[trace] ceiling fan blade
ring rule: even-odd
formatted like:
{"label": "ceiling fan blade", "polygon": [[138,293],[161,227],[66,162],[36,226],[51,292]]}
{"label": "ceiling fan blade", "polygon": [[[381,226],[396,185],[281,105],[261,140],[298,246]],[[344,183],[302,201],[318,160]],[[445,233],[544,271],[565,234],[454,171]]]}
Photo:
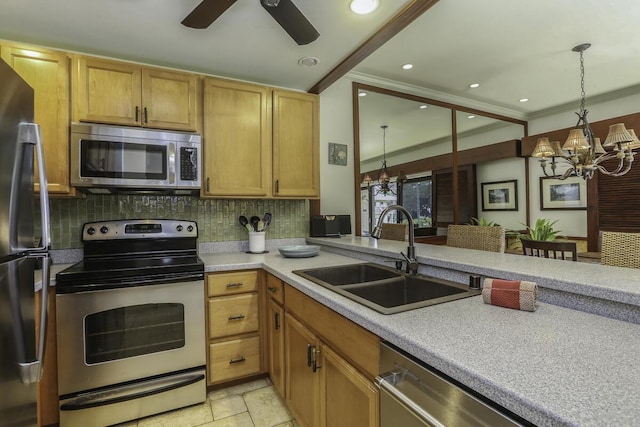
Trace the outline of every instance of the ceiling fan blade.
{"label": "ceiling fan blade", "polygon": [[232,5],[237,1],[235,0],[203,0],[188,16],[183,19],[182,24],[188,27],[199,29],[203,29],[208,27]]}
{"label": "ceiling fan blade", "polygon": [[[289,35],[295,40],[298,45],[305,45],[315,40],[319,37],[319,33],[294,4],[291,0],[282,0],[278,1],[261,0],[261,4]],[[278,3],[274,6],[269,6],[268,3]]]}

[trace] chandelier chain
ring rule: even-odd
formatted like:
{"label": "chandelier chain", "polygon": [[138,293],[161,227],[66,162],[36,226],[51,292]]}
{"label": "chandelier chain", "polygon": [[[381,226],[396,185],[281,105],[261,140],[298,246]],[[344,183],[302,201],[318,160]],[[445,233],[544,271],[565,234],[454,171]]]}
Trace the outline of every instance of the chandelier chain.
{"label": "chandelier chain", "polygon": [[584,64],[583,51],[580,51],[580,69],[581,91],[581,105],[580,109],[582,114],[585,110],[586,98],[585,88],[584,77]]}

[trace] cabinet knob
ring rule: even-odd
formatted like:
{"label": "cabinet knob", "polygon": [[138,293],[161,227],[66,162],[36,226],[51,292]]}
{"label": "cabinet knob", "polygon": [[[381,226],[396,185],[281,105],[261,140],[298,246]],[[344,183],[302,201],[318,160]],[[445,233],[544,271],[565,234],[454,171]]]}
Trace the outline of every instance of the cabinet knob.
{"label": "cabinet knob", "polygon": [[275,287],[268,287],[268,290],[272,292],[272,293],[276,293],[277,292],[277,288]]}

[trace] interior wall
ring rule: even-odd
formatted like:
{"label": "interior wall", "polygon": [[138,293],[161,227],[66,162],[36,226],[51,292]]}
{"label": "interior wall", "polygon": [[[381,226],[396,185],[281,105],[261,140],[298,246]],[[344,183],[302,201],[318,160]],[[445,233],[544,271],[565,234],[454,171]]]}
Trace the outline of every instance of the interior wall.
{"label": "interior wall", "polygon": [[[351,79],[342,78],[320,94],[320,194],[321,214],[351,214],[352,231],[355,227],[354,176],[354,153],[353,120]],[[347,166],[329,164],[329,142],[347,145]]]}
{"label": "interior wall", "polygon": [[[526,218],[526,185],[524,172],[526,159],[522,158],[511,158],[478,164],[476,169],[478,204],[478,218],[483,217],[488,221],[497,223],[510,230],[520,230],[525,228]],[[482,183],[487,183],[513,180],[517,179],[517,211],[482,211]]]}

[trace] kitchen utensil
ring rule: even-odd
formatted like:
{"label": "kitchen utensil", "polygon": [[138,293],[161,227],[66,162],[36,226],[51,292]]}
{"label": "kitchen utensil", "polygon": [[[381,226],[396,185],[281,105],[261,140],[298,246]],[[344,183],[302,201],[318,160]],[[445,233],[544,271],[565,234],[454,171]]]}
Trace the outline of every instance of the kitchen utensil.
{"label": "kitchen utensil", "polygon": [[264,226],[265,230],[269,225],[271,221],[272,217],[273,216],[269,213],[265,213],[263,217]]}
{"label": "kitchen utensil", "polygon": [[243,215],[242,214],[239,218],[239,221],[242,226],[246,228],[246,227],[249,222],[247,218]]}
{"label": "kitchen utensil", "polygon": [[252,216],[249,221],[252,226],[254,230],[254,231],[258,231],[258,223],[260,220],[261,219],[257,216]]}
{"label": "kitchen utensil", "polygon": [[263,220],[259,220],[257,224],[257,231],[264,231],[265,227]]}

